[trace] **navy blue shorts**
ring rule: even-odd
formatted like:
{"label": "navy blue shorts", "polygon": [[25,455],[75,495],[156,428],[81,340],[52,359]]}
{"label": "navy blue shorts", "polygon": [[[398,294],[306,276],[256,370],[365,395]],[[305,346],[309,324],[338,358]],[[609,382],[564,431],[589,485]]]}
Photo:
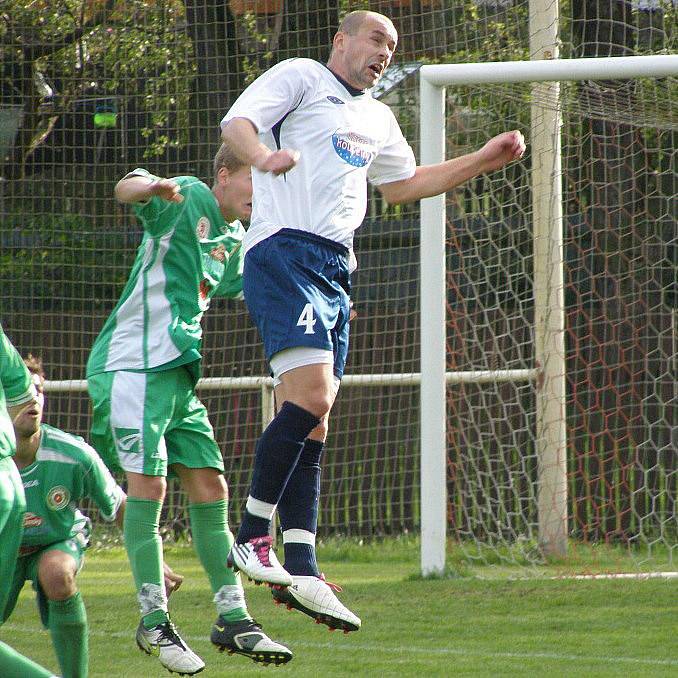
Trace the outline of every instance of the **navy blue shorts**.
{"label": "navy blue shorts", "polygon": [[334,375],[339,379],[343,376],[349,344],[350,280],[348,267],[349,257],[347,249],[339,244],[316,235],[292,229],[284,229],[254,246],[247,253],[244,260],[243,289],[248,310],[260,333],[267,359],[285,349],[297,347],[310,347],[334,351]]}

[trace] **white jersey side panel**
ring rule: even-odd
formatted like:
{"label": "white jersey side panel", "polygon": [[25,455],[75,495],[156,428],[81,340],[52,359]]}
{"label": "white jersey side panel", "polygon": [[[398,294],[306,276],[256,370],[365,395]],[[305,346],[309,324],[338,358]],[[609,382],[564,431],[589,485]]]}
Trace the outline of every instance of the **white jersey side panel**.
{"label": "white jersey side panel", "polygon": [[163,264],[174,232],[173,230],[156,240],[148,239],[146,243],[144,270],[131,294],[119,308],[105,367],[106,372],[121,369],[143,369],[145,365],[144,337],[148,342],[147,349],[154,365],[165,364],[179,357],[182,352],[169,340],[168,329],[172,321],[172,310],[165,295],[166,277]]}
{"label": "white jersey side panel", "polygon": [[284,227],[313,233],[348,247],[352,247],[353,233],[360,225],[365,215],[367,198],[366,180],[379,184],[411,178],[417,166],[412,150],[404,138],[390,109],[366,92],[354,97],[324,65],[310,59],[293,59],[278,64],[255,81],[241,94],[222,121],[222,126],[234,118],[247,118],[257,127],[261,141],[272,150],[286,148],[300,151],[298,165],[285,175],[278,176],[253,170],[254,201],[251,222],[244,242],[246,250]]}

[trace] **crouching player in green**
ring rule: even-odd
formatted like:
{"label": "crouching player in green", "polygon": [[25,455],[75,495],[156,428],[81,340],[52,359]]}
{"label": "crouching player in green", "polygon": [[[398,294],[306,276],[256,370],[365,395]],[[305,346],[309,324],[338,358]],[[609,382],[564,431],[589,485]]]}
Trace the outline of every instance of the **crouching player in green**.
{"label": "crouching player in green", "polygon": [[[36,390],[32,385],[29,374],[20,356],[0,327],[0,611],[4,610],[11,590],[23,530],[24,514],[26,509],[25,496],[17,468],[11,458],[16,449],[12,418],[19,416],[37,400]],[[0,675],[4,678],[50,678],[53,674],[15,651],[4,643],[0,642]],[[0,615],[0,624],[4,621]]]}
{"label": "crouching player in green", "polygon": [[[38,396],[12,420],[17,441],[14,461],[20,473],[26,498],[24,529],[18,559],[3,616],[6,621],[14,609],[18,596],[26,581],[32,581],[36,592],[41,621],[50,633],[63,678],[86,678],[88,674],[88,625],[84,603],[76,585],[76,576],[82,567],[85,550],[89,543],[90,521],[77,507],[84,498],[92,499],[105,521],[116,521],[121,528],[126,497],[96,452],[84,440],[43,423],[45,377],[40,359],[29,355],[25,360]],[[182,578],[165,566],[165,587],[170,591],[181,583]]]}
{"label": "crouching player in green", "polygon": [[155,655],[168,670],[193,676],[204,668],[204,662],[186,645],[169,619],[167,601],[162,586],[162,545],[159,533],[160,515],[166,492],[168,471],[176,474],[189,499],[189,515],[194,546],[210,581],[218,616],[211,630],[211,642],[220,649],[244,655],[258,662],[282,664],[293,658],[289,649],[271,640],[248,614],[240,578],[226,563],[233,537],[227,522],[227,486],[223,475],[224,463],[205,407],[194,392],[201,370],[201,319],[213,296],[240,297],[242,290],[242,224],[236,220],[251,215],[251,171],[222,145],[215,158],[212,189],[195,177],[158,178],[139,168],[119,181],[114,191],[119,202],[131,204],[145,231],[124,292],[93,345],[87,368],[88,387],[93,406],[91,441],[111,470],[124,470],[129,485],[124,525],[124,537],[142,617],[135,637],[141,650]]}
{"label": "crouching player in green", "polygon": [[17,444],[14,460],[20,474],[26,498],[26,509],[23,537],[8,599],[3,611],[3,619],[7,619],[15,607],[19,593],[27,580],[33,581],[42,623],[50,632],[55,652],[64,678],[85,678],[88,674],[88,628],[85,608],[74,578],[83,564],[84,552],[89,542],[90,520],[77,508],[82,499],[91,498],[98,507],[104,520],[114,521],[125,496],[97,454],[83,439],[42,423],[44,401],[42,368],[39,361],[30,356],[25,362],[33,376],[33,383],[37,390],[37,398],[13,420]]}

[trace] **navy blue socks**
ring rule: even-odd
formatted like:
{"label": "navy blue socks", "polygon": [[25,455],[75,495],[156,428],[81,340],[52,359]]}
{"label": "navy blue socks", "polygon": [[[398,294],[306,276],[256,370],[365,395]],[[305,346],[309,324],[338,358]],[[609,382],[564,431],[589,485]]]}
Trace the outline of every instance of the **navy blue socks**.
{"label": "navy blue socks", "polygon": [[254,469],[245,513],[236,539],[236,543],[244,543],[253,538],[267,535],[273,513],[297,464],[305,440],[309,433],[319,424],[320,420],[308,411],[286,400],[257,443]]}
{"label": "navy blue socks", "polygon": [[320,462],[324,446],[322,441],[307,439],[295,468],[289,479],[278,505],[278,512],[283,535],[285,558],[284,568],[291,574],[319,576],[315,550],[315,537],[317,529],[321,471]]}

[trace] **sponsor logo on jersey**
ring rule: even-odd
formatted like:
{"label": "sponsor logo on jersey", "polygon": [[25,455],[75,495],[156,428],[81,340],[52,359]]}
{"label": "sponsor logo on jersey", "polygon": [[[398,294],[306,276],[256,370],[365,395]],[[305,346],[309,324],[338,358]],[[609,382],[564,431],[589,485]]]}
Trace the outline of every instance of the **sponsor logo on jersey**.
{"label": "sponsor logo on jersey", "polygon": [[207,239],[210,229],[210,222],[208,218],[202,215],[198,221],[196,227],[196,234],[199,239]]}
{"label": "sponsor logo on jersey", "polygon": [[138,454],[141,450],[141,432],[137,429],[116,427],[114,430],[115,444],[118,451],[123,454]]}
{"label": "sponsor logo on jersey", "polygon": [[23,483],[23,487],[26,489],[39,486],[39,481],[38,479],[34,479]]}
{"label": "sponsor logo on jersey", "polygon": [[213,259],[219,262],[223,263],[225,260],[227,255],[225,245],[222,243],[220,243],[209,252],[209,256]]}
{"label": "sponsor logo on jersey", "polygon": [[39,551],[42,548],[38,546],[20,546],[18,555],[23,556],[30,555]]}
{"label": "sponsor logo on jersey", "polygon": [[51,509],[58,511],[64,509],[69,504],[70,498],[70,492],[65,486],[54,486],[48,493],[46,499],[47,506]]}
{"label": "sponsor logo on jersey", "polygon": [[42,525],[43,519],[39,516],[35,514],[30,512],[26,512],[24,516],[24,524],[23,522],[24,529],[36,528]]}
{"label": "sponsor logo on jersey", "polygon": [[339,98],[334,96],[327,96],[327,98],[331,103],[339,105],[341,104],[345,104],[345,102]]}
{"label": "sponsor logo on jersey", "polygon": [[370,140],[360,135],[353,132],[346,132],[337,130],[332,136],[332,142],[335,150],[339,157],[350,165],[356,167],[363,167],[371,161],[374,155]]}

